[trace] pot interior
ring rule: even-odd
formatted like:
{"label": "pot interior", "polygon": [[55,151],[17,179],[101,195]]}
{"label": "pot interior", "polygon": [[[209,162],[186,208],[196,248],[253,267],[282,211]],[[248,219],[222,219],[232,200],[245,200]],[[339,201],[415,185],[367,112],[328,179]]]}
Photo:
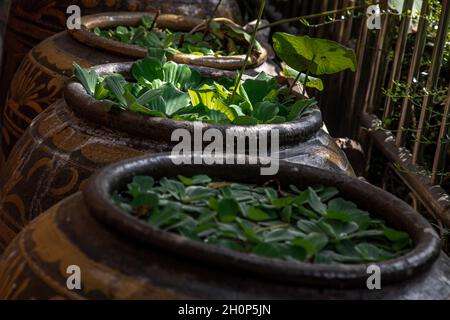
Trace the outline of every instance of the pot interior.
{"label": "pot interior", "polygon": [[[143,16],[148,16],[155,18],[157,14],[150,12],[111,12],[82,17],[81,21],[83,28],[79,29],[68,30],[69,34],[78,41],[84,44],[118,54],[127,56],[131,58],[143,58],[147,56],[148,50],[137,45],[123,43],[118,41],[98,36],[89,30],[97,28],[113,28],[119,26],[138,26]],[[245,55],[216,56],[199,56],[191,54],[179,53],[172,56],[170,59],[176,62],[197,65],[202,65],[224,69],[234,70],[242,66],[245,59]],[[176,31],[189,31],[205,22],[205,20],[192,17],[170,14],[162,14],[157,16],[157,23],[160,28]],[[259,66],[267,60],[268,52],[262,45],[258,53],[258,57],[252,55],[249,61],[249,66]],[[218,21],[238,27],[234,22],[225,18],[220,18]]]}
{"label": "pot interior", "polygon": [[179,174],[186,176],[204,174],[227,181],[261,184],[275,178],[285,186],[292,184],[302,189],[317,184],[336,187],[344,199],[352,201],[362,209],[368,210],[370,214],[385,221],[390,226],[408,232],[414,243],[414,248],[403,256],[375,264],[380,268],[384,284],[404,280],[423,271],[433,263],[439,254],[439,239],[429,223],[405,203],[386,192],[365,182],[341,174],[337,174],[311,167],[280,161],[279,172],[274,176],[260,176],[260,165],[238,165],[234,164],[220,165],[191,164],[173,165],[174,157],[169,155],[158,155],[129,160],[108,167],[92,178],[83,196],[90,211],[99,221],[129,237],[136,239],[149,245],[149,249],[156,248],[206,264],[213,265],[237,273],[260,277],[264,279],[311,286],[334,287],[362,287],[366,286],[368,264],[337,264],[333,265],[286,261],[243,253],[194,241],[175,234],[157,229],[119,209],[111,199],[112,192],[125,187],[135,175],[148,175],[154,178],[173,177]]}

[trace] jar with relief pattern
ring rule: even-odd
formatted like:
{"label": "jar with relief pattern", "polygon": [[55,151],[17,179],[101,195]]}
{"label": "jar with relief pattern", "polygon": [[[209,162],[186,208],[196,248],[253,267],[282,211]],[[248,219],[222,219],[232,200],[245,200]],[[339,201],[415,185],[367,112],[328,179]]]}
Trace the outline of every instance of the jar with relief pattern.
{"label": "jar with relief pattern", "polygon": [[[63,31],[66,27],[66,21],[68,17],[67,10],[69,6],[75,5],[80,7],[82,16],[105,12],[122,11],[141,11],[154,12],[158,10],[162,13],[167,13],[183,15],[200,18],[208,18],[212,13],[218,0],[69,0],[12,0],[5,42],[5,61],[1,79],[3,84],[9,84],[14,74],[29,50],[42,41],[59,32]],[[242,16],[236,0],[223,0],[218,8],[216,16],[228,18],[238,23],[242,23]],[[6,97],[8,85],[0,87],[0,106],[2,106]]]}
{"label": "jar with relief pattern", "polygon": [[[150,117],[127,111],[107,110],[107,104],[90,96],[78,81],[68,83],[64,96],[36,118],[16,145],[0,174],[0,248],[4,248],[20,230],[34,218],[57,202],[81,189],[93,172],[111,163],[146,153],[171,152],[178,142],[172,141],[172,133],[177,129],[186,129],[194,136],[196,127],[194,122]],[[245,126],[201,123],[202,133],[209,129],[217,129],[225,136],[228,129],[241,136],[277,129],[279,134],[279,158],[324,169],[333,172],[342,172],[348,175],[355,175],[345,155],[332,138],[324,131],[321,113],[315,106],[312,112],[288,123]],[[130,78],[131,63],[118,63],[93,67],[101,75],[121,73],[126,77]],[[231,79],[235,76],[234,72],[202,67],[198,68],[204,77],[217,78],[227,73]],[[205,147],[210,143],[204,142]]]}
{"label": "jar with relief pattern", "polygon": [[[119,25],[132,26],[139,24],[143,16],[148,15],[155,17],[155,13],[136,12],[121,12],[117,13],[105,13],[83,17],[81,21],[84,27],[79,30],[70,30],[59,33],[42,42],[31,50],[24,59],[12,80],[3,112],[3,125],[1,129],[2,141],[2,157],[6,160],[13,146],[37,115],[62,96],[62,89],[65,83],[72,74],[74,62],[84,67],[114,62],[130,61],[147,56],[147,50],[137,45],[130,45],[98,36],[89,30],[99,27],[105,28]],[[170,59],[180,63],[230,70],[240,69],[244,63],[245,55],[217,56],[201,56],[180,53],[172,55]],[[167,28],[174,31],[189,31],[206,20],[193,17],[169,14],[160,14],[157,19],[158,25],[162,28]],[[268,54],[265,45],[253,53],[247,68],[251,70],[266,62]],[[221,18],[220,23],[232,25],[239,28],[234,22],[226,18]]]}
{"label": "jar with relief pattern", "polygon": [[[355,178],[281,160],[278,173],[269,177],[260,175],[260,166],[252,164],[193,164],[175,165],[173,156],[158,155],[132,159],[109,166],[89,180],[84,190],[69,197],[51,208],[26,227],[7,248],[0,260],[0,299],[448,299],[450,295],[449,275],[450,261],[444,253],[440,254],[440,239],[428,222],[407,204],[381,189]],[[188,176],[204,174],[226,181],[245,183],[264,184],[274,178],[285,186],[292,184],[302,189],[314,184],[337,187],[341,195],[390,225],[409,234],[414,244],[412,249],[395,258],[375,263],[380,270],[382,290],[368,290],[368,264],[350,264],[338,263],[328,264],[280,260],[237,251],[189,239],[177,234],[161,230],[118,208],[111,199],[112,192],[121,189],[137,175],[149,175],[156,179],[181,175]],[[68,290],[68,266],[76,266],[80,272],[81,290]]]}

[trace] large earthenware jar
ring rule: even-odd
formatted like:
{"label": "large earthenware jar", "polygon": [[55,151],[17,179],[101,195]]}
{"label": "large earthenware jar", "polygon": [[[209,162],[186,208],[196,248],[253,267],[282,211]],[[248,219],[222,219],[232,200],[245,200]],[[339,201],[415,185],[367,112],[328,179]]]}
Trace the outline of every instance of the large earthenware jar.
{"label": "large earthenware jar", "polygon": [[[96,100],[88,94],[79,82],[74,81],[68,84],[63,99],[59,100],[37,117],[16,145],[0,174],[0,247],[8,243],[17,232],[36,216],[65,197],[78,191],[88,177],[96,170],[108,164],[145,153],[170,152],[178,142],[172,142],[171,138],[173,131],[180,128],[187,129],[193,137],[196,124],[192,122],[148,117],[127,111],[108,111],[104,102]],[[280,158],[285,158],[293,162],[305,164],[352,175],[353,171],[345,156],[330,136],[322,130],[322,120],[320,111],[316,107],[313,112],[292,122],[274,125],[240,126],[200,124],[202,132],[212,128],[219,129],[225,137],[226,129],[231,129],[238,135],[242,135],[275,129],[279,130]],[[122,63],[94,67],[99,74],[122,73],[125,77],[129,77],[131,63]],[[200,68],[203,76],[216,78],[225,72],[216,69]],[[204,142],[205,147],[210,142]]]}
{"label": "large earthenware jar", "polygon": [[[177,166],[173,164],[173,157],[165,155],[129,160],[106,168],[89,181],[85,189],[54,206],[24,229],[7,248],[0,262],[0,297],[6,299],[160,299],[187,298],[210,299],[283,299],[288,298],[321,299],[405,299],[448,298],[450,294],[448,257],[441,256],[438,261],[440,241],[430,224],[408,205],[382,190],[358,179],[311,167],[280,161],[280,171],[273,177],[261,177],[259,165],[202,165],[188,164]],[[343,197],[370,211],[371,215],[384,220],[388,225],[406,231],[415,243],[412,250],[397,258],[377,263],[381,273],[382,290],[367,290],[368,264],[314,264],[302,262],[290,262],[243,253],[187,239],[176,234],[158,230],[116,207],[111,199],[111,193],[129,183],[134,175],[150,175],[156,179],[166,176],[207,174],[218,179],[261,184],[275,178],[285,187],[292,183],[302,189],[314,183],[337,187]],[[68,266],[78,266],[81,273],[81,290],[67,290]]]}
{"label": "large earthenware jar", "polygon": [[[44,41],[35,47],[28,53],[15,74],[12,80],[3,112],[3,120],[2,135],[3,141],[1,158],[6,159],[17,140],[29,125],[34,117],[45,109],[52,103],[61,97],[61,91],[65,83],[72,74],[74,61],[84,67],[113,62],[128,61],[144,57],[147,51],[141,47],[134,45],[129,45],[97,36],[86,30],[98,27],[110,27],[118,25],[135,25],[140,23],[141,18],[145,15],[154,16],[154,13],[137,13],[122,12],[118,13],[106,13],[83,17],[81,23],[85,27],[81,30],[64,31]],[[176,54],[170,58],[178,62],[212,67],[222,69],[239,69],[243,64],[246,57],[241,55],[222,57],[202,57],[186,54]],[[158,16],[157,22],[160,27],[178,31],[188,31],[205,21],[196,17],[164,14]],[[262,48],[250,58],[249,68],[256,67],[267,60],[267,51]],[[221,19],[221,24],[234,24],[231,20]]]}
{"label": "large earthenware jar", "polygon": [[[78,5],[83,16],[97,13],[113,11],[145,11],[154,12],[159,10],[163,13],[168,13],[184,15],[200,18],[205,18],[211,15],[218,0],[72,0],[68,1],[64,0],[16,0],[12,2],[6,39],[5,66],[2,73],[2,84],[9,84],[16,70],[28,51],[39,42],[66,28],[67,8],[72,5]],[[215,16],[229,18],[238,23],[242,22],[240,10],[235,0],[223,0]],[[3,85],[0,91],[0,103],[3,104],[5,98],[8,85]]]}

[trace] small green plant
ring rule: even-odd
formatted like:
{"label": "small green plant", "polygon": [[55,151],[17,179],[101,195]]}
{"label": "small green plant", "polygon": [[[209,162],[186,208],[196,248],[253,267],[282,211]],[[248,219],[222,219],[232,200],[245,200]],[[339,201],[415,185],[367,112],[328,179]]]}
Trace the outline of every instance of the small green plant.
{"label": "small green plant", "polygon": [[[347,48],[336,42],[326,39],[312,38],[308,36],[297,36],[285,33],[277,32],[273,37],[274,49],[277,55],[285,65],[283,67],[283,75],[294,79],[290,89],[300,80],[303,84],[304,88],[309,87],[322,91],[323,89],[323,81],[317,76],[332,74],[343,71],[347,69],[356,70],[356,56],[353,50]],[[252,47],[256,42],[256,32],[260,30],[259,26],[267,0],[262,0],[260,6],[256,23],[252,36],[246,58],[247,62],[251,53]],[[246,62],[238,74],[233,95],[239,88],[239,82],[245,70]],[[292,21],[288,19],[269,24],[270,26]],[[301,20],[300,17],[291,19],[297,20]]]}
{"label": "small green plant", "polygon": [[410,250],[412,242],[408,234],[388,227],[380,220],[372,218],[369,213],[358,208],[355,204],[340,197],[337,189],[333,187],[315,186],[302,191],[292,185],[289,190],[283,190],[275,181],[273,186],[215,181],[205,174],[191,177],[163,178],[156,182],[151,176],[135,176],[125,190],[118,190],[112,196],[116,205],[128,213],[157,228],[182,235],[193,240],[223,247],[242,252],[288,260],[321,263],[355,263],[376,262],[394,258]]}
{"label": "small green plant", "polygon": [[84,69],[75,64],[75,75],[88,93],[97,99],[104,101],[105,105],[154,117],[171,118],[176,120],[199,121],[214,123],[244,125],[268,124],[281,123],[295,120],[307,113],[317,102],[313,99],[307,99],[299,100],[289,92],[287,86],[279,84],[275,78],[263,73],[254,78],[243,80],[238,91],[233,97],[234,84],[232,80],[224,78],[215,80],[203,78],[197,70],[188,66],[165,60],[164,56],[159,59],[152,56],[135,62],[131,69],[134,82],[129,82],[121,74],[114,74],[103,77],[98,76],[95,71]]}

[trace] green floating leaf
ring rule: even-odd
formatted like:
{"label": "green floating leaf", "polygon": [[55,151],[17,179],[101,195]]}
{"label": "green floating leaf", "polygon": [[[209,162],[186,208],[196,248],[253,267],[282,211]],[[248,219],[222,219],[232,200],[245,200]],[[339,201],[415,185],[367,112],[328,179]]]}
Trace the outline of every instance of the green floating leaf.
{"label": "green floating leaf", "polygon": [[193,69],[186,65],[182,64],[178,64],[174,62],[170,61],[165,63],[163,67],[163,79],[164,81],[172,84],[176,87],[180,89],[184,90],[188,88],[192,88],[198,86],[202,78],[199,72]]}
{"label": "green floating leaf", "polygon": [[287,118],[288,121],[292,121],[298,119],[308,108],[317,104],[317,101],[314,99],[302,99],[304,100],[299,100],[294,103],[290,108]]}
{"label": "green floating leaf", "polygon": [[280,246],[276,244],[272,243],[261,243],[254,247],[253,252],[253,253],[261,256],[272,257],[280,257],[282,253],[282,250],[280,250]]}
{"label": "green floating leaf", "polygon": [[143,16],[141,19],[141,23],[146,29],[150,30],[152,29],[150,29],[154,22],[154,19],[150,16]]}
{"label": "green floating leaf", "polygon": [[278,104],[267,101],[264,101],[259,103],[255,106],[253,111],[252,116],[253,117],[263,123],[267,122],[272,119],[278,114],[279,110]]}
{"label": "green floating leaf", "polygon": [[219,201],[217,210],[219,215],[220,220],[223,222],[233,222],[236,217],[240,209],[238,204],[235,199],[227,198],[223,198],[223,199]]}
{"label": "green floating leaf", "polygon": [[330,208],[327,212],[326,217],[329,219],[333,219],[338,220],[344,222],[348,222],[352,220],[352,216],[349,214],[348,213],[335,210],[330,210]]}
{"label": "green floating leaf", "polygon": [[248,96],[249,100],[251,103],[253,105],[259,102],[262,102],[267,93],[270,91],[271,87],[269,81],[247,79],[243,82],[242,86],[245,90],[247,96]]}
{"label": "green floating leaf", "polygon": [[258,120],[250,116],[239,116],[234,119],[233,124],[238,125],[248,126],[251,125],[256,125],[258,124]]}
{"label": "green floating leaf", "polygon": [[166,224],[170,222],[171,219],[175,218],[180,215],[180,213],[177,208],[177,207],[170,204],[166,205],[163,210],[159,210],[157,209],[153,210],[147,222],[156,227],[162,227]]}
{"label": "green floating leaf", "polygon": [[189,106],[190,102],[189,95],[179,90],[171,83],[167,83],[162,86],[158,89],[161,95],[150,101],[149,104],[153,106],[153,105],[158,106],[159,104],[158,111],[163,112],[169,116],[171,116],[177,112]]}
{"label": "green floating leaf", "polygon": [[90,70],[82,68],[78,64],[74,63],[74,73],[76,77],[82,84],[85,89],[89,94],[93,96],[95,93],[98,80],[98,76],[94,70]]}
{"label": "green floating leaf", "polygon": [[154,208],[158,206],[159,202],[159,198],[156,194],[152,193],[141,193],[143,194],[139,194],[132,199],[134,200],[130,203],[133,208],[140,207]]}
{"label": "green floating leaf", "polygon": [[191,178],[186,177],[182,175],[177,175],[178,179],[183,182],[186,186],[195,185],[207,184],[211,182],[212,182],[212,180],[209,176],[205,175],[196,175]]}
{"label": "green floating leaf", "polygon": [[134,78],[138,80],[142,78],[150,82],[156,79],[163,80],[164,78],[163,66],[160,60],[156,58],[152,57],[146,57],[145,59],[137,61],[133,64],[131,71]]}
{"label": "green floating leaf", "polygon": [[387,259],[393,256],[389,253],[383,250],[372,244],[368,243],[361,243],[357,245],[356,244],[355,249],[365,261],[382,261]]}
{"label": "green floating leaf", "polygon": [[107,76],[105,79],[105,83],[106,87],[115,97],[120,103],[120,104],[125,107],[129,105],[128,104],[126,97],[125,99],[125,91],[124,87],[126,83],[126,81],[121,74],[113,74],[113,75]]}
{"label": "green floating leaf", "polygon": [[260,209],[253,207],[252,207],[248,209],[247,214],[247,218],[254,221],[263,221],[268,220],[271,218],[267,213]]}
{"label": "green floating leaf", "polygon": [[308,189],[309,194],[308,201],[308,202],[312,209],[316,212],[322,215],[325,215],[326,213],[327,207],[328,206],[321,202],[321,200],[315,191],[310,187]]}
{"label": "green floating leaf", "polygon": [[142,193],[146,193],[148,191],[152,188],[154,184],[154,180],[152,177],[146,176],[135,176],[130,184],[128,184],[128,190],[131,194],[133,197],[137,197],[138,195]]}
{"label": "green floating leaf", "polygon": [[319,191],[318,194],[320,198],[323,202],[326,202],[333,198],[337,195],[339,194],[339,190],[337,188],[333,187],[324,187],[323,190]]}
{"label": "green floating leaf", "polygon": [[384,234],[389,240],[394,241],[399,241],[407,239],[409,239],[409,235],[405,232],[399,231],[389,228],[385,228],[384,230]]}
{"label": "green floating leaf", "polygon": [[328,242],[328,238],[324,235],[325,234],[312,232],[308,234],[305,238],[301,239],[296,239],[292,241],[292,244],[299,246],[305,249],[308,258],[312,257],[314,255],[320,251],[326,246]]}

